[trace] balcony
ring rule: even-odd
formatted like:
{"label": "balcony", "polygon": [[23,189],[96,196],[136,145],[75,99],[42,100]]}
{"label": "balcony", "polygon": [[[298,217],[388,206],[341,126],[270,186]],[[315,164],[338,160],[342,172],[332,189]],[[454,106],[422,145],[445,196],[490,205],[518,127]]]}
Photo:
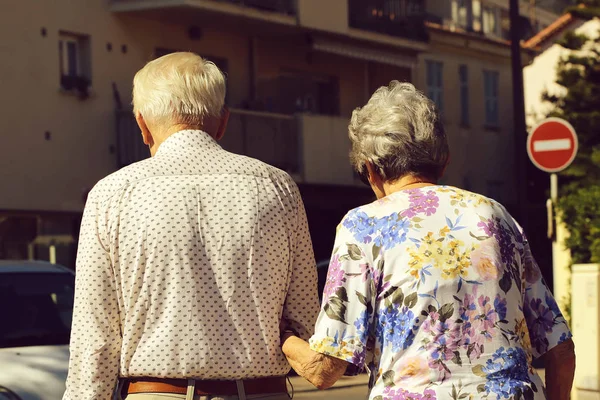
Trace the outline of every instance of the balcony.
{"label": "balcony", "polygon": [[220,2],[237,4],[242,6],[247,7],[255,8],[261,10],[281,13],[289,15],[295,15],[296,13],[295,3],[294,0],[216,0]]}
{"label": "balcony", "polygon": [[428,34],[425,25],[426,12],[425,1],[421,0],[349,0],[349,25],[353,28],[374,32],[416,41],[424,42],[428,42]]}
{"label": "balcony", "polygon": [[[355,178],[348,159],[350,144],[347,134],[348,119],[344,118],[328,116],[305,114],[290,115],[235,109],[231,109],[230,120],[226,134],[220,143],[226,150],[258,159],[286,171],[299,183],[353,186],[361,183]],[[119,168],[149,157],[149,152],[143,142],[134,118],[131,111],[117,111],[117,159]]]}
{"label": "balcony", "polygon": [[[276,114],[236,109],[232,109],[226,134],[220,143],[226,150],[258,159],[283,170],[295,177],[300,177],[300,158],[298,128],[297,118],[291,115]],[[149,150],[143,143],[138,127],[131,111],[127,110],[118,110],[117,115],[117,157],[118,169],[149,157]]]}
{"label": "balcony", "polygon": [[217,27],[223,29],[224,25],[228,27],[235,26],[242,20],[255,22],[251,29],[264,30],[264,23],[287,26],[297,26],[295,0],[289,0],[109,0],[110,10],[116,13],[131,13],[157,20]]}

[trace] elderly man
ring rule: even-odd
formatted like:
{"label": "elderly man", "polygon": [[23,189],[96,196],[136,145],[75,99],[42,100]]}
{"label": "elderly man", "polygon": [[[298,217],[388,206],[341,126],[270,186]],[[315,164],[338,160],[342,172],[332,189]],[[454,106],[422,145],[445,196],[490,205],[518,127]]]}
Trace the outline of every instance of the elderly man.
{"label": "elderly man", "polygon": [[171,399],[288,399],[285,376],[290,367],[280,348],[280,335],[290,331],[306,339],[310,338],[318,310],[315,263],[303,204],[296,185],[287,174],[260,161],[226,152],[215,142],[223,136],[229,115],[224,105],[226,79],[214,64],[190,53],[174,53],[151,62],[135,75],[133,94],[134,114],[153,157],[125,168],[100,181],[90,192],[83,217],[77,262],[76,290],[69,373],[64,400],[111,399],[116,391],[128,400]]}

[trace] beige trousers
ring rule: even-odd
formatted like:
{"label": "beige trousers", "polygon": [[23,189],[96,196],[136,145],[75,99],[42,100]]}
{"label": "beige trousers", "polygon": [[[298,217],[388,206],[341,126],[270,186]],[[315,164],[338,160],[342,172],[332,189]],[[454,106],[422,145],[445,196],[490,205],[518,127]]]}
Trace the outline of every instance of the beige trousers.
{"label": "beige trousers", "polygon": [[[156,393],[158,394],[147,393],[149,394],[132,394],[125,397],[125,400],[185,400],[187,395],[170,394]],[[288,400],[292,398],[286,393],[279,393],[281,394],[250,395],[245,398],[249,400]],[[194,400],[238,400],[239,396],[194,396]]]}

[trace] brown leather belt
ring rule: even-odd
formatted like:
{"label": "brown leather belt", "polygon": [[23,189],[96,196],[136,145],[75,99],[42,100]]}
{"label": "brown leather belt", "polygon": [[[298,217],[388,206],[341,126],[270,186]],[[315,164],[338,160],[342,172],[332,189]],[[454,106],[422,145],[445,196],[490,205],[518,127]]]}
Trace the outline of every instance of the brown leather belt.
{"label": "brown leather belt", "polygon": [[[186,379],[153,378],[125,378],[124,390],[127,394],[150,393],[160,393],[183,394],[187,394],[188,382]],[[269,377],[243,380],[244,390],[246,395],[268,394],[281,393],[287,393],[286,377],[282,376],[280,377]],[[238,395],[238,391],[236,381],[202,380],[195,380],[195,394],[203,396],[211,395],[230,396],[234,396]]]}

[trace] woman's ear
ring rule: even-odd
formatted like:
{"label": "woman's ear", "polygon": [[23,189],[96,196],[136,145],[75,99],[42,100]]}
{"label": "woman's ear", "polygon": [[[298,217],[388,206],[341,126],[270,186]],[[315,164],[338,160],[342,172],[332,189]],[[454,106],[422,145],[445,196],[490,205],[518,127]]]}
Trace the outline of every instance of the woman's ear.
{"label": "woman's ear", "polygon": [[365,164],[368,174],[368,180],[370,184],[373,191],[378,199],[385,197],[387,195],[385,189],[384,185],[384,181],[380,175],[377,171],[373,163],[369,161],[366,161]]}
{"label": "woman's ear", "polygon": [[147,125],[145,120],[141,113],[137,112],[135,116],[136,121],[141,131],[142,136],[144,144],[145,144],[151,148],[154,144],[154,139]]}
{"label": "woman's ear", "polygon": [[369,183],[373,186],[377,186],[378,184],[382,183],[382,179],[381,178],[377,172],[374,165],[369,161],[365,161],[365,166],[367,170],[368,179]]}

